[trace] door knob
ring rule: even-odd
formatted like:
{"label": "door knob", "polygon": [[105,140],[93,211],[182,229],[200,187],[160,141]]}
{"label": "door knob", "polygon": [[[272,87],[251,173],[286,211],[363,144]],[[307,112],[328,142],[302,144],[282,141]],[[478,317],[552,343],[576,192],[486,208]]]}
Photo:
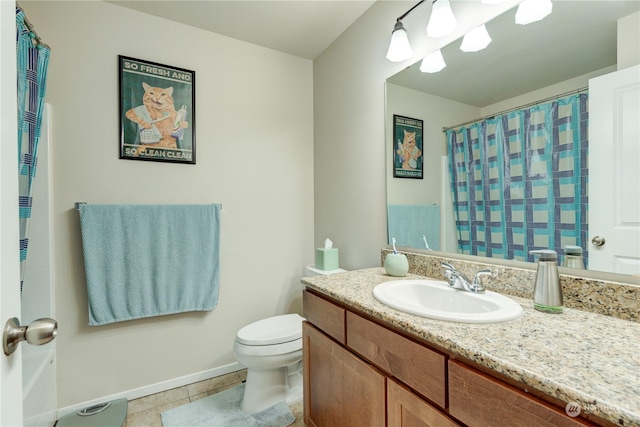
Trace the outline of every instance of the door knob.
{"label": "door knob", "polygon": [[54,319],[46,318],[37,319],[27,326],[20,326],[18,318],[9,318],[5,325],[3,333],[3,348],[5,355],[9,356],[16,350],[19,343],[26,340],[29,344],[38,345],[43,345],[53,340],[57,334],[57,323]]}
{"label": "door knob", "polygon": [[592,244],[595,246],[599,247],[603,246],[606,242],[606,238],[600,236],[596,236],[592,238]]}

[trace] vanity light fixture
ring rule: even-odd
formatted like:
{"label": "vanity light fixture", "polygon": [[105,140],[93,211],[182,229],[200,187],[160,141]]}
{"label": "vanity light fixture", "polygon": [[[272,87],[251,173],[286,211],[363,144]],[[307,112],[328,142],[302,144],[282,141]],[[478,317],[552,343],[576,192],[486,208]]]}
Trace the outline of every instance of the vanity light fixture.
{"label": "vanity light fixture", "polygon": [[427,0],[420,0],[420,1],[399,17],[397,19],[395,24],[386,58],[392,62],[400,62],[410,58],[413,53],[410,44],[408,40],[407,33],[401,21],[415,9]]}
{"label": "vanity light fixture", "polygon": [[516,24],[527,25],[527,24],[541,20],[552,12],[553,5],[551,0],[525,0],[520,3],[516,12],[515,19]]}
{"label": "vanity light fixture", "polygon": [[[454,32],[457,27],[457,21],[451,9],[449,0],[429,0],[432,4],[432,9],[427,28],[427,36],[436,38],[445,36]],[[419,6],[427,0],[419,0],[415,5],[397,19],[393,29],[390,44],[386,56],[387,59],[392,62],[401,62],[411,58],[413,54],[408,38],[407,32],[402,23],[403,19]],[[502,0],[482,0],[493,2]]]}
{"label": "vanity light fixture", "polygon": [[388,51],[385,58],[392,62],[401,62],[410,58],[413,53],[408,38],[407,33],[399,18],[394,27]]}
{"label": "vanity light fixture", "polygon": [[446,64],[443,57],[440,49],[436,50],[438,51],[433,52],[425,57],[422,61],[420,67],[420,71],[428,73],[434,73],[439,71],[446,67]]}
{"label": "vanity light fixture", "polygon": [[[457,27],[457,21],[451,9],[449,0],[430,0],[432,4],[432,9],[427,28],[427,37],[441,37],[451,34]],[[413,54],[408,38],[407,32],[402,23],[403,19],[419,6],[427,0],[419,0],[415,5],[397,19],[392,32],[391,41],[385,58],[392,62],[401,62],[411,58]],[[551,0],[523,0],[520,4],[516,16],[516,23],[523,24],[542,19],[551,12],[552,5]],[[473,52],[485,49],[492,40],[487,31],[485,25],[482,25],[466,34],[460,47],[465,52]],[[439,50],[424,58],[420,67],[421,71],[433,73],[439,71],[446,66],[440,50]],[[482,0],[482,3],[495,4],[503,2],[505,0]]]}
{"label": "vanity light fixture", "polygon": [[484,24],[470,31],[464,35],[460,48],[464,52],[476,52],[481,50],[485,48],[490,44],[492,40],[488,33],[485,25]]}
{"label": "vanity light fixture", "polygon": [[450,5],[449,0],[435,0],[432,6],[432,10],[427,27],[427,36],[435,38],[443,37],[452,33],[457,29],[457,22]]}

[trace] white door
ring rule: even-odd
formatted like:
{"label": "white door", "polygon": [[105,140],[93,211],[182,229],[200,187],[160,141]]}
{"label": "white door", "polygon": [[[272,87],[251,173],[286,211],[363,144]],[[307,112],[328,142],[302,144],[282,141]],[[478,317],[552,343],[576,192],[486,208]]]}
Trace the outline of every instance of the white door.
{"label": "white door", "polygon": [[[17,203],[18,197],[17,144],[6,143],[6,141],[16,141],[17,127],[17,115],[15,33],[15,3],[11,1],[0,1],[0,136],[0,308],[0,327],[4,328],[5,322],[12,317],[20,318],[21,310],[19,286],[19,229]],[[0,352],[0,426],[19,426],[23,425],[22,378],[22,364],[21,349],[19,348],[14,354],[8,357]]]}
{"label": "white door", "polygon": [[589,269],[626,274],[640,274],[640,74],[640,64],[590,80],[589,85],[589,258]]}

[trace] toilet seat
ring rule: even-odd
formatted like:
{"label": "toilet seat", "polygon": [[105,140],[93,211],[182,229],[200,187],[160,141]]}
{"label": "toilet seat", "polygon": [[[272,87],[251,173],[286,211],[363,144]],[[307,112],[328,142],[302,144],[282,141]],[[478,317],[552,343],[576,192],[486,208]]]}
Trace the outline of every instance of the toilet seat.
{"label": "toilet seat", "polygon": [[292,341],[278,344],[266,345],[246,345],[236,341],[234,344],[234,351],[239,359],[241,356],[258,356],[262,357],[271,356],[283,355],[302,350],[302,338],[299,338]]}
{"label": "toilet seat", "polygon": [[283,315],[275,316],[257,321],[246,326],[239,330],[236,337],[236,342],[244,346],[270,346],[287,343],[301,339],[302,333],[302,321],[305,319],[297,314],[287,314]]}

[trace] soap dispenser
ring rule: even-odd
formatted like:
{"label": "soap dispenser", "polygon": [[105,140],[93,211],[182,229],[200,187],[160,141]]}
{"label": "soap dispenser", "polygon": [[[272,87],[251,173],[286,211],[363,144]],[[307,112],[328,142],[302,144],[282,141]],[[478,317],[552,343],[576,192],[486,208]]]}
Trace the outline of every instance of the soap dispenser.
{"label": "soap dispenser", "polygon": [[583,251],[581,247],[572,245],[566,245],[564,249],[565,256],[563,266],[571,268],[583,269],[585,268],[583,256]]}
{"label": "soap dispenser", "polygon": [[552,250],[535,250],[528,253],[539,256],[539,260],[534,291],[534,308],[540,311],[551,313],[562,313],[563,299],[558,272],[557,253]]}

